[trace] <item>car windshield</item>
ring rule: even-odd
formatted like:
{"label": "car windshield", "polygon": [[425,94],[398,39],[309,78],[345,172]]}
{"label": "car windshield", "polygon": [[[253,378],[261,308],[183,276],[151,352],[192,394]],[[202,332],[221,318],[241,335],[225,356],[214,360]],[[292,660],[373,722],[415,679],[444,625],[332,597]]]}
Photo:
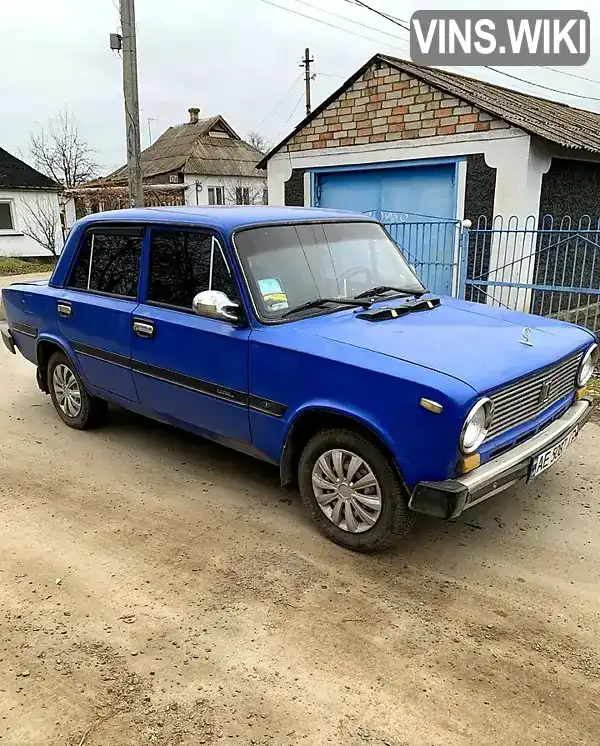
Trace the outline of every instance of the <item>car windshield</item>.
{"label": "car windshield", "polygon": [[[291,309],[321,298],[352,298],[373,288],[388,286],[410,293],[423,293],[424,289],[398,248],[378,223],[353,221],[267,226],[241,230],[235,236],[235,244],[259,315],[267,320],[278,320]],[[322,313],[332,306],[325,306],[319,309],[312,309],[309,313]]]}

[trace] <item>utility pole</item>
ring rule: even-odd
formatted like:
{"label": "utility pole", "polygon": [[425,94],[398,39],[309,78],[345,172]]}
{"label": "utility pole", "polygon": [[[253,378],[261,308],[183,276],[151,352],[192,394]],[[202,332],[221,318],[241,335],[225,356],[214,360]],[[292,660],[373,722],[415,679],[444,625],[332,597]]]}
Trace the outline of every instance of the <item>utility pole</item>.
{"label": "utility pole", "polygon": [[310,65],[314,62],[314,58],[311,58],[310,53],[310,49],[306,47],[304,58],[299,67],[305,67],[306,104],[306,112],[308,116],[311,112],[311,82],[315,77],[311,73]]}
{"label": "utility pole", "polygon": [[137,54],[134,0],[120,0],[120,12],[122,32],[123,84],[125,114],[129,195],[132,207],[144,207],[144,202],[140,153],[141,149],[137,65]]}

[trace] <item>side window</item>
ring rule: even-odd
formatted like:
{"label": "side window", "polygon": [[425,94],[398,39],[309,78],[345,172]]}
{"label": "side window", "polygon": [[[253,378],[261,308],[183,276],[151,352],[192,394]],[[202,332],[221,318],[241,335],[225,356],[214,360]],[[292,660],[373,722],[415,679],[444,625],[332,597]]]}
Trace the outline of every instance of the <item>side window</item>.
{"label": "side window", "polygon": [[210,235],[188,231],[169,231],[153,230],[151,239],[148,301],[161,303],[191,310],[193,299],[198,292],[209,289],[222,291],[233,299],[236,295],[235,287],[221,247],[218,241]]}
{"label": "side window", "polygon": [[142,233],[136,235],[113,232],[90,231],[86,235],[80,249],[68,282],[67,287],[74,289],[94,291],[127,298],[135,298],[137,294],[140,261],[142,246]]}

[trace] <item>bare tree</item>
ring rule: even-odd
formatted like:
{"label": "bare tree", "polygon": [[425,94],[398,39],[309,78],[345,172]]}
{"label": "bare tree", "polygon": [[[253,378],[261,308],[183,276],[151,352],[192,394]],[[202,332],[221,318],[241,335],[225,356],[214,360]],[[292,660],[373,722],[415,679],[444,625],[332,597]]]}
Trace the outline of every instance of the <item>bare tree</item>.
{"label": "bare tree", "polygon": [[65,108],[48,121],[47,125],[41,128],[38,134],[30,133],[29,142],[29,152],[36,168],[66,188],[71,188],[81,184],[98,175],[99,167],[95,159],[96,153],[81,136],[72,114]]}
{"label": "bare tree", "polygon": [[35,241],[45,250],[50,252],[53,256],[57,257],[62,244],[60,240],[61,230],[59,214],[56,208],[56,204],[50,196],[43,197],[37,196],[33,206],[27,199],[22,199],[23,233]]}
{"label": "bare tree", "polygon": [[221,184],[223,188],[225,204],[254,205],[261,205],[265,203],[265,199],[267,186],[266,182],[259,181],[255,179],[251,181],[240,178],[235,181],[227,181],[221,180]]}
{"label": "bare tree", "polygon": [[267,153],[271,149],[272,145],[271,141],[265,137],[257,131],[249,131],[246,137],[246,141],[262,153]]}

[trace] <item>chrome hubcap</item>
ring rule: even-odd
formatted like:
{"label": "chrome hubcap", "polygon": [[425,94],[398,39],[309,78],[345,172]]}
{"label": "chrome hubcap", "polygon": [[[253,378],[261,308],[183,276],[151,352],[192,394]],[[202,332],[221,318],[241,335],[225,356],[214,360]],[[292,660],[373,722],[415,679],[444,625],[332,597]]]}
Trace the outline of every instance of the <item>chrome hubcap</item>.
{"label": "chrome hubcap", "polygon": [[81,392],[76,377],[69,367],[63,364],[58,364],[53,372],[53,385],[54,391],[58,405],[64,414],[69,417],[73,418],[78,416],[81,410]]}
{"label": "chrome hubcap", "polygon": [[320,508],[330,521],[343,530],[352,533],[359,533],[371,529],[380,517],[382,506],[380,486],[370,466],[360,457],[349,451],[341,449],[333,449],[322,454],[315,463],[312,473],[312,484],[315,497]]}

